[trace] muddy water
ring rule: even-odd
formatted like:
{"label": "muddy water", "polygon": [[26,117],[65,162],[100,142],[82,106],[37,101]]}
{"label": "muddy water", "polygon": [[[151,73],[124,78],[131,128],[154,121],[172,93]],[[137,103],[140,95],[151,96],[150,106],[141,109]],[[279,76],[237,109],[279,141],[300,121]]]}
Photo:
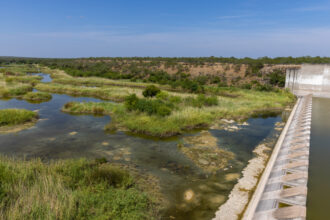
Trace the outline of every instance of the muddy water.
{"label": "muddy water", "polygon": [[[177,144],[181,142],[183,137],[161,140],[149,139],[120,132],[112,133],[106,133],[103,128],[112,119],[108,116],[72,115],[61,112],[62,105],[70,101],[101,101],[93,98],[73,97],[65,95],[53,94],[53,98],[48,102],[37,104],[32,104],[22,100],[13,99],[9,100],[0,100],[0,109],[9,108],[24,108],[32,110],[39,110],[41,120],[33,128],[14,134],[0,135],[0,153],[27,158],[39,157],[46,161],[51,159],[84,157],[91,158],[105,157],[110,161],[131,165],[141,171],[153,175],[159,179],[161,190],[170,205],[163,213],[163,219],[211,219],[217,209],[226,199],[237,180],[241,171],[246,165],[248,160],[253,157],[252,150],[262,141],[266,138],[274,135],[274,123],[281,121],[281,117],[277,116],[258,118],[250,118],[247,122],[249,126],[241,126],[239,131],[230,131],[214,129],[209,130],[211,134],[217,138],[219,147],[235,153],[235,159],[230,161],[226,168],[213,174],[208,173],[199,168],[178,149]],[[199,135],[199,131],[186,134],[183,136]],[[50,81],[50,78],[44,78],[44,82]]]}
{"label": "muddy water", "polygon": [[330,117],[330,99],[317,98],[313,98],[312,119],[310,147],[309,177],[308,184],[307,213],[307,219],[313,220],[316,219],[330,219],[329,205],[330,189]]}

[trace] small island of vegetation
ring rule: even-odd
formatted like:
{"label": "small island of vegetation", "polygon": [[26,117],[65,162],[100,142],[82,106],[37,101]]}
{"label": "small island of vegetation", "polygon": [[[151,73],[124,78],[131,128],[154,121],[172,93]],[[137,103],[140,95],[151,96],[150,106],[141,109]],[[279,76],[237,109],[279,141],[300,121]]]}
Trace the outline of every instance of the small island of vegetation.
{"label": "small island of vegetation", "polygon": [[37,102],[39,103],[44,101],[48,101],[52,99],[52,95],[48,93],[44,92],[30,92],[26,93],[23,97],[23,99],[28,101]]}
{"label": "small island of vegetation", "polygon": [[1,110],[0,111],[0,133],[14,132],[19,131],[32,126],[34,125],[38,118],[38,113],[33,111],[22,109],[3,109]]}

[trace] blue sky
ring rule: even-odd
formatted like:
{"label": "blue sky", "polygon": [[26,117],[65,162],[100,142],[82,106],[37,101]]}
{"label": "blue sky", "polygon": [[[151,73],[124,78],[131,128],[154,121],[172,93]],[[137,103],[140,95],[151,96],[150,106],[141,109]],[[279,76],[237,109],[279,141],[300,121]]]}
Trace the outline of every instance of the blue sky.
{"label": "blue sky", "polygon": [[330,1],[284,0],[206,0],[202,1],[190,0],[168,0],[164,1],[156,0],[122,1],[80,0],[52,0],[34,1],[0,0],[0,56],[59,57],[121,56],[225,56],[245,57],[280,56],[330,56]]}

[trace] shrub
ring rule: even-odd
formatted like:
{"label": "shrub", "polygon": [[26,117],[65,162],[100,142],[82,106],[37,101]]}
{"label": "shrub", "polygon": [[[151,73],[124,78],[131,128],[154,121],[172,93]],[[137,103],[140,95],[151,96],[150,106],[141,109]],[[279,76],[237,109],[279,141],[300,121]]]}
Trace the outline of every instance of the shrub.
{"label": "shrub", "polygon": [[147,86],[145,90],[143,92],[143,96],[146,97],[153,97],[157,95],[157,94],[161,92],[160,89],[153,85],[149,85],[151,86]]}
{"label": "shrub", "polygon": [[144,112],[150,115],[153,115],[166,116],[171,114],[171,109],[172,105],[168,103],[167,104],[163,101],[158,99],[140,99],[134,94],[127,96],[125,100],[125,107],[126,107],[128,111],[133,111],[133,110],[141,112]]}
{"label": "shrub", "polygon": [[137,96],[135,95],[137,94],[132,94],[130,95],[125,98],[125,107],[128,108],[126,109],[130,111],[135,110],[138,108],[136,107],[139,100]]}
{"label": "shrub", "polygon": [[284,87],[285,85],[285,76],[283,72],[279,70],[274,70],[273,72],[269,74],[269,83],[272,85],[280,87]]}

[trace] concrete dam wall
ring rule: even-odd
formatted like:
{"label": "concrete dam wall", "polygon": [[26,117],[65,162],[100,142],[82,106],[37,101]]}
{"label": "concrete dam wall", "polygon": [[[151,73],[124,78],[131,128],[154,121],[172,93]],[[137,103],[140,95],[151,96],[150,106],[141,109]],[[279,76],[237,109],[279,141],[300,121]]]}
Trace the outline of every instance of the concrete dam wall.
{"label": "concrete dam wall", "polygon": [[318,65],[302,64],[301,68],[297,68],[287,69],[286,74],[286,82],[285,87],[292,91],[296,95],[300,96],[301,95],[313,94],[314,97],[330,97],[330,65],[325,64],[323,65]]}

